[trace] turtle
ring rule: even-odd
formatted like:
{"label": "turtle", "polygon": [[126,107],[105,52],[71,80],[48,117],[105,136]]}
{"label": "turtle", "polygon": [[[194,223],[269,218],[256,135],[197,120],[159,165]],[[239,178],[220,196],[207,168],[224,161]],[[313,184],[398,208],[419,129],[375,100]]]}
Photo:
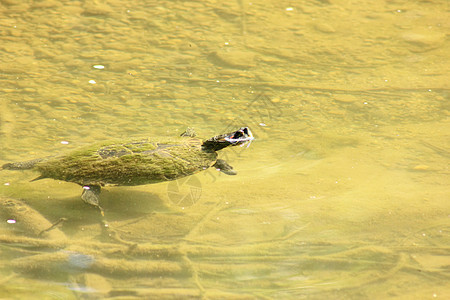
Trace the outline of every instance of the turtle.
{"label": "turtle", "polygon": [[98,208],[104,213],[99,204],[99,197],[102,187],[107,185],[126,186],[142,185],[174,180],[214,167],[228,175],[236,175],[236,171],[224,160],[218,158],[217,151],[230,146],[244,145],[251,142],[254,138],[252,133],[248,127],[242,127],[232,132],[215,136],[205,140],[196,137],[194,132],[190,127],[178,137],[132,139],[123,141],[106,141],[87,146],[63,155],[51,156],[20,162],[6,163],[1,168],[5,170],[24,170],[31,169],[39,172],[41,175],[31,181],[49,178],[76,183],[83,187],[81,198],[85,202]]}

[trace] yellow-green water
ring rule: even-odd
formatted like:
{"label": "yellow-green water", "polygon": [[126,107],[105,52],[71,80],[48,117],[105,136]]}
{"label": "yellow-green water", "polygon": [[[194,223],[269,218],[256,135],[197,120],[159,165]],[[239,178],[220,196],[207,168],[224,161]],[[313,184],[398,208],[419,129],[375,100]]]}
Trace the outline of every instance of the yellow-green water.
{"label": "yellow-green water", "polygon": [[[0,297],[8,299],[184,298],[227,299],[450,299],[449,102],[449,6],[447,1],[306,1],[301,3],[272,1],[21,1],[1,0],[0,11],[0,163],[24,160],[63,152],[103,139],[181,134],[188,125],[194,127],[200,136],[208,137],[247,125],[257,137],[249,148],[225,149],[221,154],[239,173],[233,177],[209,170],[177,182],[135,187],[107,187],[101,199],[109,225],[119,234],[114,239],[101,232],[98,211],[80,201],[81,188],[73,184],[51,180],[29,182],[37,173],[0,171],[0,202],[17,201],[25,214],[16,213],[17,224],[6,223],[12,213],[2,206],[0,229]],[[68,219],[40,236],[40,230],[62,218]]]}

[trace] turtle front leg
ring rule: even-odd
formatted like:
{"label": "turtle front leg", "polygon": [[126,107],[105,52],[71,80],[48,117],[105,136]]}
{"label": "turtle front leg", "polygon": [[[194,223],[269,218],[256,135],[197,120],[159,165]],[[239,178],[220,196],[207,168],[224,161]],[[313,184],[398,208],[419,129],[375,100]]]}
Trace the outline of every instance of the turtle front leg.
{"label": "turtle front leg", "polygon": [[220,171],[228,175],[236,175],[237,173],[234,169],[233,171],[233,167],[229,165],[226,161],[221,159],[217,159],[216,163],[212,166],[214,167]]}
{"label": "turtle front leg", "polygon": [[92,205],[96,207],[101,211],[102,215],[104,215],[103,209],[100,207],[99,202],[99,198],[101,191],[101,186],[97,185],[87,185],[83,186],[83,191],[81,197],[84,202],[88,204]]}

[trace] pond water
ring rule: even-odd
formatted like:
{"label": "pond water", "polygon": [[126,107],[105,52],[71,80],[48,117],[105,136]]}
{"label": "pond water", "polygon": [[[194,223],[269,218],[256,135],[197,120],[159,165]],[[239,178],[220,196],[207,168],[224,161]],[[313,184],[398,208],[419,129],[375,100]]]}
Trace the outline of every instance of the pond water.
{"label": "pond water", "polygon": [[256,138],[250,146],[222,150],[220,154],[239,174],[231,177],[211,169],[177,181],[132,187],[106,187],[100,196],[107,223],[103,223],[99,211],[80,201],[81,188],[75,184],[49,179],[30,182],[38,172],[1,170],[0,175],[0,297],[10,299],[95,299],[99,298],[224,299],[450,299],[450,293],[449,100],[449,17],[447,1],[366,1],[312,0],[299,3],[283,1],[146,1],[142,0],[54,1],[0,1],[0,164],[63,153],[97,141],[152,136],[178,136],[189,126],[195,128],[198,136],[207,138],[248,125]]}

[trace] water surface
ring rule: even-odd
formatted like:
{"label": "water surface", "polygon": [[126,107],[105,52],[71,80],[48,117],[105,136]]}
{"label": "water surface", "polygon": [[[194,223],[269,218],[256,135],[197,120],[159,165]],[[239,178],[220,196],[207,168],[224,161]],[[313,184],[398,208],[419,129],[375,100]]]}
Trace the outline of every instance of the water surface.
{"label": "water surface", "polygon": [[[105,187],[101,200],[109,226],[118,234],[110,237],[102,231],[99,212],[80,201],[81,187],[52,179],[30,182],[37,173],[4,171],[0,172],[1,226],[0,296],[13,299],[37,297],[45,299],[115,298],[296,299],[398,299],[450,298],[449,277],[450,256],[449,141],[449,17],[447,1],[358,1],[311,1],[296,3],[273,1],[19,1],[0,0],[0,163],[30,159],[63,152],[100,140],[147,136],[178,136],[190,125],[204,138],[249,125],[257,139],[247,148],[225,149],[221,154],[239,173],[230,177],[212,169],[175,182],[135,187]],[[50,231],[39,233],[61,219],[65,220]],[[14,204],[18,211],[9,211],[5,203]]]}

